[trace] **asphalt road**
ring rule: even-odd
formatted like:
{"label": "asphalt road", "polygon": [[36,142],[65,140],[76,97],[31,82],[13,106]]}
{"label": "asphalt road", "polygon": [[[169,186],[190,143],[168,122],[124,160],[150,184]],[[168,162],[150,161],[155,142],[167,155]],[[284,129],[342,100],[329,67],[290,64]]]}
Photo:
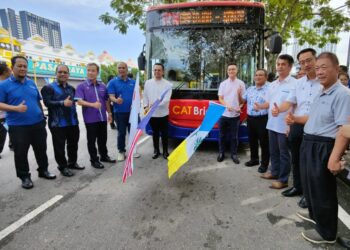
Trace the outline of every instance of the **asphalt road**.
{"label": "asphalt road", "polygon": [[[48,201],[55,197],[59,197],[57,202],[4,238],[0,240],[0,249],[151,249],[304,249],[343,249],[338,243],[333,246],[315,246],[305,241],[300,235],[303,230],[311,228],[310,224],[303,222],[294,214],[301,209],[296,204],[299,198],[285,198],[277,191],[268,188],[270,181],[260,179],[255,167],[249,169],[242,164],[249,159],[245,147],[240,148],[241,165],[236,165],[228,159],[221,163],[216,162],[217,148],[216,143],[204,143],[189,162],[171,179],[167,179],[167,160],[160,158],[155,160],[151,158],[153,150],[151,138],[146,139],[138,148],[141,158],[135,159],[134,175],[123,184],[121,180],[123,171],[123,163],[105,164],[106,168],[100,171],[90,166],[86,143],[85,127],[81,124],[81,133],[79,145],[79,164],[86,166],[84,171],[75,171],[75,176],[70,178],[64,177],[59,174],[54,160],[50,132],[48,131],[48,151],[50,170],[58,175],[56,180],[38,179],[33,153],[30,152],[31,171],[35,188],[26,191],[20,187],[20,181],[15,176],[13,153],[6,148],[0,160],[0,235],[5,229]],[[341,206],[350,214],[349,195],[349,187],[339,182],[339,198]],[[116,131],[109,129],[108,147],[111,156],[116,157]],[[339,220],[339,235],[350,237],[350,230]],[[175,147],[179,142],[172,141],[171,148]]]}

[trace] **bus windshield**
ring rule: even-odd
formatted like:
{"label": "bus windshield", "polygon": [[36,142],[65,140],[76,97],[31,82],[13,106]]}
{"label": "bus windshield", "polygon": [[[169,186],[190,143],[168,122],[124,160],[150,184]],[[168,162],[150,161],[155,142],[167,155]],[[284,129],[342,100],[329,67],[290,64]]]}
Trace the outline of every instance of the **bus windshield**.
{"label": "bus windshield", "polygon": [[259,36],[257,31],[252,29],[210,28],[193,28],[191,29],[154,29],[148,34],[149,44],[149,56],[150,62],[148,72],[152,73],[151,66],[155,63],[160,62],[164,64],[165,68],[165,78],[172,82],[175,89],[205,90],[217,90],[221,81],[227,78],[227,67],[229,63],[233,62],[237,64],[238,70],[238,78],[242,80],[248,85],[252,83],[255,69],[257,65],[257,58],[259,50]]}

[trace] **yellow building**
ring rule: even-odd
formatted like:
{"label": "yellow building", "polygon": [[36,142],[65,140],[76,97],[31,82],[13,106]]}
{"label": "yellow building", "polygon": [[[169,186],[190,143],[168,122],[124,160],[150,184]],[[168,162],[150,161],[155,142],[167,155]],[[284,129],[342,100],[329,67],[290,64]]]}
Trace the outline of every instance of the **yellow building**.
{"label": "yellow building", "polygon": [[11,65],[11,58],[15,55],[20,54],[22,45],[21,44],[19,41],[14,38],[12,38],[12,40],[14,55],[11,48],[11,39],[8,31],[1,27],[0,28],[0,61],[5,61],[10,67]]}

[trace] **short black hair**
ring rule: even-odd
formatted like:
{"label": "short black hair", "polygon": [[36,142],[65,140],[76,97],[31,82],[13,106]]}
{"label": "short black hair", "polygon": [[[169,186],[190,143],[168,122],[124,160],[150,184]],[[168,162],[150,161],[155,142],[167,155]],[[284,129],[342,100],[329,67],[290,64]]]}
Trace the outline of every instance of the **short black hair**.
{"label": "short black hair", "polygon": [[300,55],[305,53],[310,52],[316,59],[316,53],[317,53],[315,49],[311,48],[307,48],[302,50],[297,54],[297,60],[299,60]]}
{"label": "short black hair", "polygon": [[340,65],[339,67],[341,71],[348,73],[348,67],[344,65]]}
{"label": "short black hair", "polygon": [[58,66],[57,64],[56,71],[56,75],[58,71],[58,68],[62,66],[66,67],[66,68],[69,74],[69,67],[67,65],[63,64],[59,64]]}
{"label": "short black hair", "polygon": [[276,74],[273,72],[269,72],[268,75],[267,80],[270,82],[274,81],[276,77]]}
{"label": "short black hair", "polygon": [[27,58],[26,58],[23,56],[15,56],[11,58],[11,60],[12,68],[14,66],[17,60],[17,59],[21,59],[25,60],[28,65],[28,61]]}
{"label": "short black hair", "polygon": [[5,62],[1,62],[0,65],[0,75],[2,75],[10,71],[9,67],[8,66]]}
{"label": "short black hair", "polygon": [[113,75],[109,75],[107,79],[108,82],[114,78],[114,76]]}
{"label": "short black hair", "polygon": [[233,62],[229,62],[227,66],[227,68],[232,65],[237,67],[238,69],[237,63]]}
{"label": "short black hair", "polygon": [[324,58],[328,58],[332,63],[333,65],[338,66],[339,66],[339,61],[337,57],[334,53],[330,52],[322,52],[317,58],[317,60]]}
{"label": "short black hair", "polygon": [[283,55],[279,55],[278,58],[278,59],[282,60],[286,60],[291,67],[294,63],[294,61],[293,57],[287,54],[281,54]]}
{"label": "short black hair", "polygon": [[164,65],[161,63],[155,63],[153,66],[153,67],[157,65],[162,67],[163,72],[164,70]]}
{"label": "short black hair", "polygon": [[87,67],[94,66],[96,67],[98,74],[99,72],[100,68],[98,64],[94,63],[89,63],[88,62]]}

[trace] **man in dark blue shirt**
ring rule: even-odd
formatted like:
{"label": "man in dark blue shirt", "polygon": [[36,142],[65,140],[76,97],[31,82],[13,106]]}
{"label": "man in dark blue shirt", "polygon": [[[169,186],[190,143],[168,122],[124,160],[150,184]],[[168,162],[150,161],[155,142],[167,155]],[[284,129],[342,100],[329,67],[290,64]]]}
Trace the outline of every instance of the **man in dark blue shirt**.
{"label": "man in dark blue shirt", "polygon": [[[54,149],[55,158],[60,172],[64,176],[70,177],[74,175],[70,169],[80,170],[85,169],[77,164],[77,156],[79,136],[80,132],[79,130],[76,106],[74,102],[75,90],[72,86],[68,84],[69,72],[68,66],[64,65],[58,65],[56,69],[56,75],[57,81],[47,85],[42,88],[41,92],[45,106],[48,108],[48,119],[49,117],[48,125],[51,132]],[[65,155],[65,148],[67,144],[67,148],[68,162]]]}
{"label": "man in dark blue shirt", "polygon": [[26,77],[28,63],[26,58],[22,56],[16,56],[11,59],[13,75],[9,78],[0,84],[0,110],[7,111],[6,121],[9,127],[9,133],[14,149],[15,163],[17,175],[22,181],[22,187],[26,189],[32,188],[33,184],[30,177],[29,166],[27,155],[30,146],[33,147],[34,152],[38,166],[39,177],[50,179],[56,178],[56,176],[48,171],[48,160],[46,152],[47,146],[46,140],[47,136],[45,127],[46,125],[45,119],[40,102],[41,98],[38,90],[34,82]]}

